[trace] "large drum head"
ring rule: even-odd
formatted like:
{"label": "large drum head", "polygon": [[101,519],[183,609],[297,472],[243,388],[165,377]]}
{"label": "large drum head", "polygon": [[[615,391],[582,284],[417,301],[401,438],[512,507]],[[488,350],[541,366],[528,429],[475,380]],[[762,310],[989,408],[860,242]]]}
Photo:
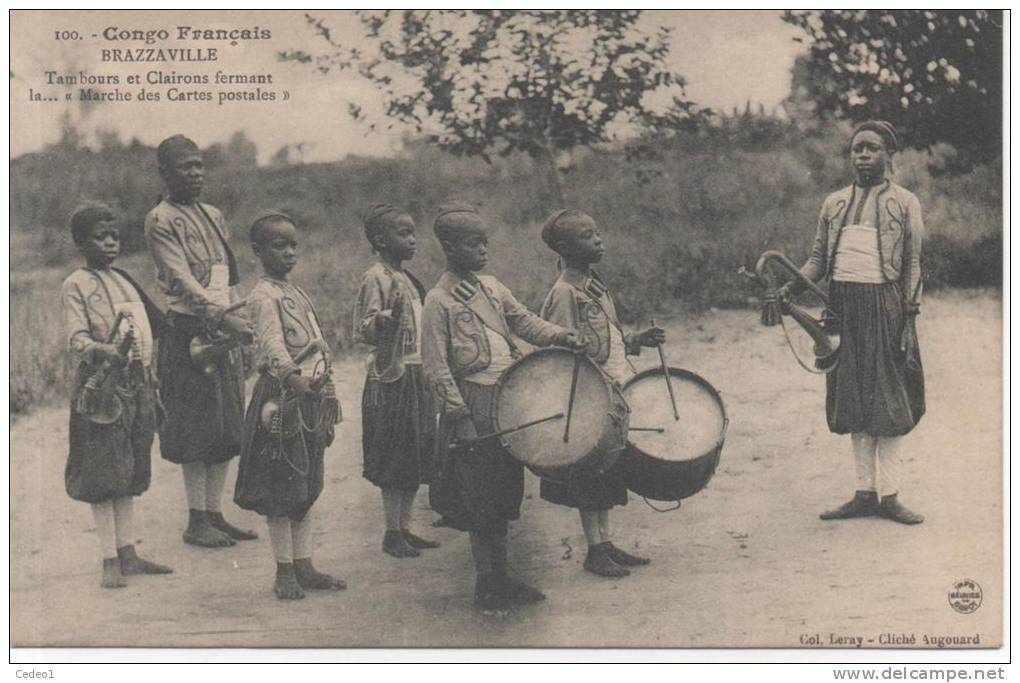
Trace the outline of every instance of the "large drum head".
{"label": "large drum head", "polygon": [[[674,417],[664,376],[660,369],[644,371],[628,381],[623,390],[624,395],[631,408],[629,442],[643,452],[657,459],[676,462],[689,461],[711,453],[721,445],[724,435],[726,418],[722,402],[715,390],[705,380],[694,374],[678,368],[670,368],[670,375],[680,420]],[[663,428],[664,432],[642,431],[634,428]]]}
{"label": "large drum head", "polygon": [[[612,410],[609,381],[587,356],[558,348],[544,348],[531,353],[516,361],[501,377],[497,389],[494,418],[496,429],[500,431],[562,412],[564,417],[521,430],[503,437],[503,443],[513,457],[538,473],[557,471],[578,463],[594,453],[603,433],[605,423]],[[563,442],[575,358],[580,360],[568,441]]]}

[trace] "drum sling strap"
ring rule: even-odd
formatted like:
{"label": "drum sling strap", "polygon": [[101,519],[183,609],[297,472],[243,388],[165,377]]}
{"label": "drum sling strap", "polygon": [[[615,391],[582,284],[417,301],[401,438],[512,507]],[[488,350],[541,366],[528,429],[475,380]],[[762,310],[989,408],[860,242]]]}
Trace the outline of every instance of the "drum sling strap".
{"label": "drum sling strap", "polygon": [[[614,314],[611,314],[602,301],[602,296],[609,296],[608,289],[596,274],[594,272],[586,281],[584,289],[579,288],[571,283],[567,283],[577,291],[585,295],[592,300],[595,305],[601,310],[606,317],[609,324],[616,328],[622,339],[626,339],[626,334]],[[625,353],[624,359],[630,367],[636,374],[637,370]]]}
{"label": "drum sling strap", "polygon": [[[503,316],[496,308],[488,291],[480,281],[473,283],[463,279],[453,288],[452,293],[455,299],[466,306],[480,321],[487,328],[498,334],[506,340],[513,358],[518,358],[522,355],[512,338],[510,331]],[[479,305],[479,289],[483,294],[484,304]]]}

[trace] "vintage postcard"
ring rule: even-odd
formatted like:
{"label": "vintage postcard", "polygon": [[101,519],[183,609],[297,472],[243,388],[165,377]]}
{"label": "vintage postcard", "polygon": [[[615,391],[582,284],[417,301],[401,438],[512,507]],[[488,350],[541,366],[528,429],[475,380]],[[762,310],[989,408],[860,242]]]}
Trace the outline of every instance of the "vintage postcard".
{"label": "vintage postcard", "polygon": [[778,648],[794,650],[997,650],[1004,641],[1003,360],[1003,11],[977,10],[716,10],[14,11],[10,14],[11,647],[311,648]]}

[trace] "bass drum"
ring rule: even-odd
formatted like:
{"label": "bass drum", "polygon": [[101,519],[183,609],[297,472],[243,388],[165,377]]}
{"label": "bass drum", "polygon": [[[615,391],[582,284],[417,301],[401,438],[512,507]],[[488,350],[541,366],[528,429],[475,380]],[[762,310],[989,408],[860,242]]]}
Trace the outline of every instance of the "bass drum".
{"label": "bass drum", "polygon": [[[502,436],[502,443],[509,454],[539,476],[563,481],[571,467],[602,473],[610,469],[626,445],[629,410],[620,390],[586,355],[555,347],[547,347],[532,352],[515,361],[503,374],[497,383],[494,401],[494,420],[496,432],[561,413],[565,416]],[[578,375],[567,441],[564,440],[574,363],[578,363]]]}
{"label": "bass drum", "polygon": [[662,368],[648,369],[634,376],[624,385],[623,393],[632,411],[632,421],[627,448],[616,463],[613,473],[622,478],[629,490],[648,499],[663,501],[679,501],[701,491],[713,476],[719,461],[729,421],[721,397],[711,384],[697,374],[670,366],[669,371],[680,420],[674,418]]}

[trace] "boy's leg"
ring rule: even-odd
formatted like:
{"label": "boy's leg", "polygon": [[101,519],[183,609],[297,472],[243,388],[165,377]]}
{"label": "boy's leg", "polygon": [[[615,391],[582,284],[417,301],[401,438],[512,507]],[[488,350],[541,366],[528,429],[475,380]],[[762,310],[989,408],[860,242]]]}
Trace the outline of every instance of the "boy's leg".
{"label": "boy's leg", "polygon": [[587,555],[583,566],[585,570],[597,575],[612,578],[621,578],[629,575],[629,570],[619,565],[610,555],[610,542],[602,540],[602,531],[600,523],[600,510],[579,510],[588,546]]}
{"label": "boy's leg", "polygon": [[410,545],[401,532],[401,519],[403,492],[399,489],[392,488],[381,488],[386,527],[382,547],[383,551],[391,556],[399,558],[419,556],[419,552]]}
{"label": "boy's leg", "polygon": [[207,501],[207,470],[205,462],[191,462],[182,465],[182,470],[186,495],[189,509],[189,518],[188,527],[184,534],[184,542],[194,545],[213,548],[230,546],[234,545],[234,541],[226,534],[213,526],[206,509]]}
{"label": "boy's leg", "polygon": [[597,545],[601,542],[601,538],[598,515],[598,511],[580,509],[579,513],[584,534],[589,547]]}
{"label": "boy's leg", "polygon": [[877,437],[878,455],[878,475],[880,499],[880,514],[884,517],[905,524],[918,524],[924,521],[924,516],[907,509],[899,500],[898,491],[902,463],[900,452],[903,440],[902,436],[894,437]]}
{"label": "boy's leg", "polygon": [[399,527],[401,534],[406,542],[413,548],[420,549],[431,549],[440,547],[440,543],[422,538],[412,533],[409,529],[413,511],[414,503],[417,493],[417,489],[400,490],[401,497],[400,502],[399,523]]}
{"label": "boy's leg", "polygon": [[133,544],[134,541],[132,537],[134,532],[133,525],[134,515],[132,495],[123,497],[112,499],[114,513],[116,545],[118,550],[123,547]]}
{"label": "boy's leg", "polygon": [[382,497],[386,531],[398,531],[400,527],[401,502],[400,490],[392,488],[380,488]]}
{"label": "boy's leg", "polygon": [[472,555],[474,560],[476,575],[476,583],[474,599],[474,605],[484,611],[492,610],[496,611],[506,609],[509,605],[499,576],[493,571],[493,541],[491,533],[473,530],[469,532]]}
{"label": "boy's leg", "polygon": [[608,554],[613,561],[619,565],[624,567],[631,566],[642,566],[650,564],[650,559],[631,554],[615,546],[611,541],[610,522],[610,509],[598,510],[598,525],[601,542],[607,545]]}
{"label": "boy's leg", "polygon": [[492,563],[491,539],[480,531],[469,532],[472,555],[474,562],[477,575],[491,574],[493,570]]}
{"label": "boy's leg", "polygon": [[345,582],[332,576],[320,572],[315,569],[312,562],[312,532],[313,526],[311,509],[300,522],[291,520],[291,533],[293,544],[294,570],[298,584],[304,589],[339,590],[346,588]]}
{"label": "boy's leg", "polygon": [[598,524],[599,534],[601,542],[611,542],[610,527],[610,510],[598,510]]}
{"label": "boy's leg", "polygon": [[267,523],[272,548],[277,567],[274,591],[278,598],[290,600],[304,598],[304,593],[296,578],[294,567],[294,552],[291,521],[289,517],[267,517]]}
{"label": "boy's leg", "polygon": [[503,585],[503,593],[507,599],[513,602],[528,604],[544,600],[546,596],[538,590],[509,574],[508,569],[508,538],[507,527],[505,523],[494,529],[491,538],[491,561],[493,574],[497,576]]}
{"label": "boy's leg", "polygon": [[183,463],[182,469],[185,491],[189,509],[196,510],[205,510],[206,502],[206,471],[205,464],[200,462]]}
{"label": "boy's leg", "polygon": [[226,522],[222,513],[222,498],[229,465],[229,461],[206,465],[205,509],[213,527],[229,536],[232,540],[252,540],[257,539],[257,534],[252,531],[244,531]]}
{"label": "boy's leg", "polygon": [[92,511],[103,560],[103,573],[101,584],[102,588],[124,588],[127,584],[121,572],[116,550],[116,527],[113,500],[107,500],[100,503],[94,503],[90,506]]}
{"label": "boy's leg", "polygon": [[127,496],[112,500],[115,524],[116,552],[119,559],[122,574],[126,575],[149,574],[168,574],[173,572],[171,568],[140,558],[136,552],[133,539],[133,497]]}

